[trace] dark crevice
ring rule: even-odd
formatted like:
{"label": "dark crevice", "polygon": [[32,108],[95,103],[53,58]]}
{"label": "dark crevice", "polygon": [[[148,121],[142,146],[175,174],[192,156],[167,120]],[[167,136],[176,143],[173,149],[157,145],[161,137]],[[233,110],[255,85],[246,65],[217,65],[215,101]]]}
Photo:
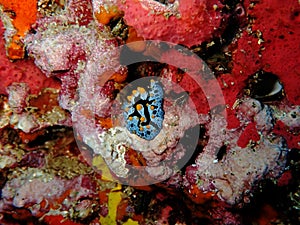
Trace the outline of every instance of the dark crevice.
{"label": "dark crevice", "polygon": [[248,79],[246,88],[244,89],[245,94],[251,97],[261,101],[263,102],[267,102],[279,100],[283,99],[284,95],[284,90],[283,86],[278,77],[274,74],[269,72],[259,71],[253,75]]}
{"label": "dark crevice", "polygon": [[[186,131],[184,136],[181,140],[181,144],[189,151],[193,151],[192,154],[188,154],[189,158],[188,160],[184,158],[178,161],[178,165],[182,165],[182,160],[185,163],[181,170],[184,175],[185,172],[187,167],[195,163],[196,158],[200,155],[199,154],[203,152],[203,150],[206,140],[206,135],[205,137],[206,130],[204,126],[200,124],[200,127],[198,126],[193,127]],[[199,135],[196,139],[195,137],[195,133],[199,131]],[[195,142],[196,140],[197,144],[195,146]]]}
{"label": "dark crevice", "polygon": [[245,10],[243,6],[240,1],[236,0],[237,1],[224,1],[225,6],[222,10],[222,13],[228,15],[228,18],[223,21],[220,27],[226,26],[220,37],[217,37],[209,41],[205,42],[198,46],[193,47],[192,50],[200,57],[205,61],[211,70],[213,70],[216,75],[231,72],[231,52],[229,52],[227,48],[233,41],[241,31],[246,25],[247,20]]}
{"label": "dark crevice", "polygon": [[226,145],[223,145],[217,152],[216,156],[219,161],[222,160],[226,153],[227,147]]}
{"label": "dark crevice", "polygon": [[44,145],[46,143],[44,142],[55,140],[64,136],[66,132],[72,132],[72,128],[61,126],[55,126],[46,128],[45,129],[42,135],[40,135],[32,141],[31,140],[28,144],[28,147],[31,148]]}
{"label": "dark crevice", "polygon": [[[137,58],[138,63],[131,64],[127,64],[128,72],[129,75],[127,79],[128,82],[132,82],[140,78],[151,76],[160,76],[162,70],[165,66],[166,65],[158,62],[148,62],[146,61],[150,58],[148,57],[146,57],[141,54],[136,54],[132,53],[133,59]],[[123,58],[123,63],[125,63],[127,59],[128,58]],[[131,57],[130,55],[127,57]],[[143,58],[138,58],[141,57]],[[134,60],[129,60],[132,61]],[[142,61],[144,62],[140,62],[141,61]]]}

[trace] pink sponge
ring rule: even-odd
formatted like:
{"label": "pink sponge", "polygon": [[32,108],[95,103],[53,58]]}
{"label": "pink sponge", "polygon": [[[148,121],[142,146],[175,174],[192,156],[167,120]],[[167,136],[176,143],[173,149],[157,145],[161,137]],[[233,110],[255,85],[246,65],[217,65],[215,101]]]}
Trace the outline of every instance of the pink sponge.
{"label": "pink sponge", "polygon": [[256,6],[253,15],[257,20],[253,27],[253,30],[261,31],[264,42],[262,44],[264,48],[262,54],[262,61],[265,66],[264,71],[272,72],[278,76],[283,84],[286,94],[287,99],[293,104],[298,105],[300,104],[300,93],[299,88],[300,76],[300,68],[299,64],[300,54],[299,47],[300,49],[300,5],[298,1],[290,0],[283,1],[277,0],[274,1],[266,0]]}
{"label": "pink sponge", "polygon": [[300,99],[299,85],[300,79],[300,68],[299,64],[300,54],[299,48],[300,34],[300,5],[297,1],[291,0],[284,1],[276,0],[265,0],[258,3],[253,7],[248,10],[249,15],[254,18],[250,34],[248,34],[249,30],[243,32],[237,43],[237,49],[233,53],[233,69],[232,73],[237,80],[237,83],[242,87],[247,79],[257,71],[262,70],[275,74],[283,84],[286,96],[289,102],[294,105],[300,105]]}
{"label": "pink sponge", "polygon": [[15,82],[21,82],[26,83],[30,88],[31,94],[37,94],[43,88],[60,88],[60,82],[52,78],[47,78],[36,66],[33,61],[29,59],[12,62],[7,58],[4,45],[4,39],[2,39],[4,31],[1,20],[0,21],[0,38],[1,36],[0,43],[0,94],[7,94],[7,90],[6,90],[8,86]]}
{"label": "pink sponge", "polygon": [[128,25],[133,26],[136,30],[139,36],[141,36],[146,39],[158,40],[170,42],[184,45],[188,47],[199,44],[204,41],[211,39],[216,34],[220,33],[221,27],[221,22],[224,16],[221,12],[223,5],[220,4],[218,0],[183,0],[185,1],[178,0],[171,4],[165,5],[153,0],[145,0],[143,1],[131,0],[119,1],[119,8],[125,12],[124,17]]}

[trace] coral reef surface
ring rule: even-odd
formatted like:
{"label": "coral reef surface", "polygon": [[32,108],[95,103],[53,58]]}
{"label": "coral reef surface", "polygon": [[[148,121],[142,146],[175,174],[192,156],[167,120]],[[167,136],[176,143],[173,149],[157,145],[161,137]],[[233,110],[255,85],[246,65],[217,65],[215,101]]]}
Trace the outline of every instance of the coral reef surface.
{"label": "coral reef surface", "polygon": [[260,224],[298,224],[300,216],[300,92],[298,87],[300,80],[299,52],[300,34],[300,3],[296,0],[238,0],[234,1],[218,0],[46,0],[0,1],[0,179],[0,223],[4,225],[19,224],[79,225],[84,224],[124,225],[177,224],[195,225],[200,224]]}

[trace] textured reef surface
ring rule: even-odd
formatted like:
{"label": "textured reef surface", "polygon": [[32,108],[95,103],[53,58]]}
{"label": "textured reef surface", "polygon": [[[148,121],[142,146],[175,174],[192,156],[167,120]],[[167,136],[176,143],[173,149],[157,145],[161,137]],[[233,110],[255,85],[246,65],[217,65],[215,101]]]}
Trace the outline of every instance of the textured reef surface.
{"label": "textured reef surface", "polygon": [[300,215],[300,2],[295,0],[86,0],[0,0],[0,196],[0,225],[36,224],[63,225],[136,225],[167,224],[203,225],[298,224]]}

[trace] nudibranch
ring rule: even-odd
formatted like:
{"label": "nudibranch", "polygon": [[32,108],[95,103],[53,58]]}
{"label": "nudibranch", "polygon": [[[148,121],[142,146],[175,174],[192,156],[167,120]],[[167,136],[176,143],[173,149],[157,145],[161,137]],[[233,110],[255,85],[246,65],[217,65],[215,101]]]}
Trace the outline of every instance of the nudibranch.
{"label": "nudibranch", "polygon": [[159,82],[153,79],[149,79],[149,84],[144,87],[138,86],[132,89],[131,93],[124,99],[123,108],[123,114],[125,121],[126,127],[131,133],[136,135],[146,140],[151,140],[155,138],[159,133],[162,127],[164,117],[163,104],[163,100],[164,92]]}

